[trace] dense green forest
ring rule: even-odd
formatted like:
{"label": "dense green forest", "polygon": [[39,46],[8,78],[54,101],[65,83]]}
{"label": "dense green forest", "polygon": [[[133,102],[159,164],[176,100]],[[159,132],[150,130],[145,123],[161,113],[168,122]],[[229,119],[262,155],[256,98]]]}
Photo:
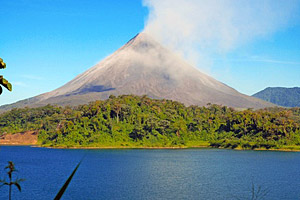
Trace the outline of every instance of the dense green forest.
{"label": "dense green forest", "polygon": [[40,145],[58,147],[195,147],[204,146],[251,149],[260,148],[290,148],[298,149],[300,145],[300,108],[273,108],[258,110],[251,110],[237,111],[226,106],[210,105],[205,107],[193,106],[187,107],[181,103],[169,100],[157,100],[142,96],[123,95],[118,97],[112,96],[104,101],[96,101],[89,104],[75,107],[63,107],[48,105],[43,107],[15,109],[0,115],[0,134],[10,133],[12,134],[32,130],[39,131],[38,139]]}
{"label": "dense green forest", "polygon": [[269,87],[253,95],[255,97],[259,98],[263,100],[268,101],[275,104],[286,107],[300,107],[300,88],[298,87],[291,88],[277,87]]}

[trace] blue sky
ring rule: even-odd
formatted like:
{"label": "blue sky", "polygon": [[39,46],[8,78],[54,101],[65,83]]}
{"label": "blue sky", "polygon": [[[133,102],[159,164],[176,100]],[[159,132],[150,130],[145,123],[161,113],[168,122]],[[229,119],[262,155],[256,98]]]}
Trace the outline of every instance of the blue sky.
{"label": "blue sky", "polygon": [[[13,84],[13,92],[4,91],[0,98],[0,105],[11,103],[49,91],[61,86],[97,63],[120,47],[144,28],[149,12],[148,8],[144,6],[141,0],[88,0],[0,0],[0,21],[2,29],[0,36],[0,56],[7,63],[7,68],[0,73]],[[272,32],[261,37],[255,38],[224,53],[211,54],[209,58],[210,67],[209,74],[219,80],[243,93],[250,95],[269,86],[280,86],[289,87],[300,86],[300,24],[298,19],[300,11],[298,8],[288,23]]]}

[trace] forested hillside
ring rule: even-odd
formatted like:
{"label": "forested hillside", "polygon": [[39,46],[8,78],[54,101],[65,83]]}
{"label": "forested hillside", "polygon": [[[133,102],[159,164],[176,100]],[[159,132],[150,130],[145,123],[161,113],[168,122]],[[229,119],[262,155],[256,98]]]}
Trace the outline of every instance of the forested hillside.
{"label": "forested hillside", "polygon": [[253,95],[255,97],[259,98],[263,100],[268,101],[275,104],[286,107],[300,107],[300,88],[298,87],[291,88],[277,87],[269,87]]}
{"label": "forested hillside", "polygon": [[96,101],[89,104],[75,107],[59,107],[50,105],[38,108],[32,108],[14,109],[0,115],[0,135],[35,130],[39,132],[38,140],[40,145],[58,147],[185,147],[209,145],[216,147],[253,149],[258,148],[282,148],[289,146],[295,148],[300,144],[300,108],[285,109],[281,108],[272,108],[254,111],[250,110],[238,111],[224,106],[212,105],[205,107],[192,106],[186,107],[181,103],[169,100],[155,100],[147,97],[125,95],[117,97],[112,96],[106,101]]}

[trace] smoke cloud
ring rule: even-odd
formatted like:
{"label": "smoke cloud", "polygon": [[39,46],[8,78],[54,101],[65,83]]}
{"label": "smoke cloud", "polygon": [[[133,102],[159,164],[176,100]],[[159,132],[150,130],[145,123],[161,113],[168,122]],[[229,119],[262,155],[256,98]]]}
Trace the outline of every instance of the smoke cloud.
{"label": "smoke cloud", "polygon": [[282,28],[286,27],[294,15],[299,3],[297,0],[228,0],[144,0],[143,4],[149,8],[149,15],[145,23],[145,32],[151,35],[157,40],[182,56],[193,64],[205,71],[208,72],[207,66],[210,66],[212,61],[210,57],[215,54],[224,54],[248,42],[268,36]]}

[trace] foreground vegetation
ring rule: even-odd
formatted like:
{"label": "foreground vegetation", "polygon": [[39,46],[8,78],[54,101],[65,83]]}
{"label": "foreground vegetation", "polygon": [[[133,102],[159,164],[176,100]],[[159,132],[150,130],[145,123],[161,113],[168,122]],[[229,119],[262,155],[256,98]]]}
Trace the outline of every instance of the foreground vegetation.
{"label": "foreground vegetation", "polygon": [[61,107],[48,105],[43,107],[15,109],[0,115],[0,134],[10,133],[12,134],[31,130],[35,130],[39,132],[38,140],[40,145],[51,147],[192,147],[207,146],[229,148],[252,149],[276,149],[280,148],[296,150],[300,149],[300,108],[285,109],[281,108],[273,108],[254,111],[250,110],[238,111],[224,106],[212,105],[205,107],[191,106],[187,107],[178,102],[167,100],[154,100],[145,96],[141,97],[128,95],[118,97],[112,96],[107,100],[93,102],[89,104],[75,107]]}

